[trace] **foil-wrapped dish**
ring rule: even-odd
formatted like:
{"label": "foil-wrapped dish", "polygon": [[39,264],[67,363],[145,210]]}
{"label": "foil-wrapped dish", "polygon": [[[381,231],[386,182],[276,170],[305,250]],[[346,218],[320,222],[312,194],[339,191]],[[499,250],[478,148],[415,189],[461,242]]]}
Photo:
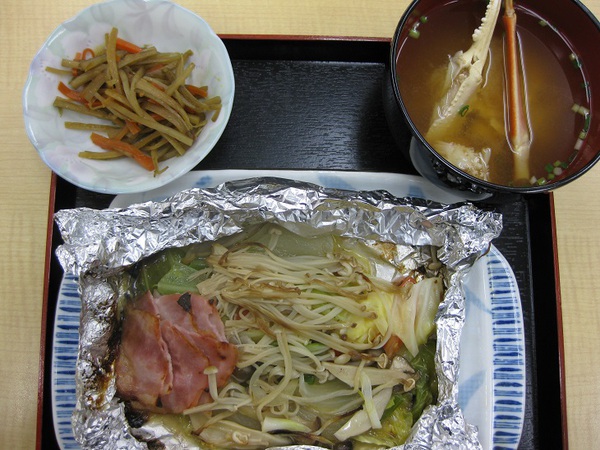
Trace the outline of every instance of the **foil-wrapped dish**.
{"label": "foil-wrapped dish", "polygon": [[290,180],[263,178],[230,182],[211,189],[189,189],[161,202],[139,203],[123,209],[94,210],[85,208],[58,211],[55,218],[64,242],[55,252],[65,270],[78,276],[82,307],[79,351],[76,374],[77,403],[73,418],[74,435],[83,448],[432,448],[481,448],[475,427],[466,423],[457,401],[459,342],[465,315],[463,279],[474,262],[486,252],[503,227],[501,216],[468,204],[444,205],[413,198],[399,199],[387,193],[335,190]]}

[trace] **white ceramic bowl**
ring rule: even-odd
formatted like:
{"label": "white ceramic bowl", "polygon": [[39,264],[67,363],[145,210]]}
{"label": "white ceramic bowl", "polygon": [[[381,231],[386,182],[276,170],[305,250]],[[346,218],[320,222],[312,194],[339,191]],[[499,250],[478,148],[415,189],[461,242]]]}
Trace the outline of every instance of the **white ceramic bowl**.
{"label": "white ceramic bowl", "polygon": [[[72,19],[63,23],[51,34],[33,60],[23,94],[24,117],[27,134],[43,160],[56,174],[77,186],[96,192],[112,194],[142,192],[162,186],[190,171],[211,151],[224,131],[232,110],[235,87],[233,71],[228,53],[222,41],[201,17],[167,0],[111,0],[90,6]],[[65,129],[64,121],[83,121],[68,110],[61,115],[51,104],[59,93],[57,87],[60,80],[66,83],[69,78],[46,72],[46,66],[60,67],[61,58],[71,58],[85,47],[97,47],[103,43],[104,36],[113,26],[118,28],[119,36],[138,45],[153,45],[161,52],[193,50],[191,60],[196,66],[189,81],[197,85],[208,85],[209,96],[221,96],[222,109],[216,122],[209,121],[191,147],[184,155],[161,163],[161,169],[165,164],[169,168],[157,176],[139,166],[129,158],[107,161],[99,161],[80,158],[77,153],[84,150],[98,150],[91,141],[89,132]],[[84,117],[85,121],[92,122],[93,118]]]}

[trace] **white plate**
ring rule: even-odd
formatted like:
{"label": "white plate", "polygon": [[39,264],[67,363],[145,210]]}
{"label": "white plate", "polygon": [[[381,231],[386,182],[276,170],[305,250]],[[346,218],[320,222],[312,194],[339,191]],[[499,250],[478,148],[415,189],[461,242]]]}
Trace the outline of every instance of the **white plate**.
{"label": "white plate", "polygon": [[[459,401],[468,422],[479,427],[479,437],[484,449],[501,448],[509,450],[518,448],[524,419],[526,378],[525,369],[525,350],[520,296],[513,272],[503,255],[493,245],[491,251],[475,263],[465,280],[466,302],[466,322],[462,333],[459,386]],[[406,175],[379,173],[321,171],[265,171],[226,170],[220,171],[190,172],[175,183],[153,192],[116,196],[110,207],[125,207],[134,203],[163,199],[185,188],[197,187],[201,188],[212,187],[226,181],[262,176],[273,176],[311,182],[328,187],[358,190],[370,190],[383,189],[398,197],[411,196],[446,202],[461,200],[420,178]],[[57,439],[62,449],[79,449],[72,435],[70,418],[75,404],[74,376],[78,345],[78,330],[80,306],[76,280],[71,276],[65,276],[59,291],[54,332],[52,366],[52,408]]]}
{"label": "white plate", "polygon": [[[205,21],[194,13],[167,0],[113,0],[92,5],[70,20],[63,23],[51,34],[33,60],[23,94],[23,103],[25,127],[30,140],[45,163],[59,176],[80,187],[97,192],[115,194],[147,191],[165,185],[194,168],[212,149],[224,131],[232,110],[235,87],[232,65],[224,44]],[[106,161],[101,161],[79,158],[78,153],[85,150],[98,150],[91,141],[89,132],[64,128],[64,121],[102,122],[92,117],[81,118],[71,111],[60,113],[52,104],[58,93],[57,86],[60,80],[67,84],[68,78],[45,71],[48,66],[60,68],[61,58],[71,58],[85,47],[97,48],[104,40],[104,36],[113,26],[118,28],[120,36],[138,45],[153,45],[161,52],[183,52],[189,49],[194,52],[190,59],[196,66],[189,81],[197,85],[208,85],[209,96],[221,96],[222,109],[216,121],[209,121],[191,147],[183,156],[160,163],[160,168],[169,167],[157,177],[128,158]]]}

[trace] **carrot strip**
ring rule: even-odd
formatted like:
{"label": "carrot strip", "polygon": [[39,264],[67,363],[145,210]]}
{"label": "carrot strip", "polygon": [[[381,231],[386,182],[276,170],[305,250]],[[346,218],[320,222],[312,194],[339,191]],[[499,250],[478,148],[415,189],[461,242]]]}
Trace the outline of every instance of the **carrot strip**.
{"label": "carrot strip", "polygon": [[530,130],[527,113],[526,95],[522,83],[523,74],[519,56],[517,29],[516,31],[517,17],[512,0],[505,0],[505,12],[503,19],[506,43],[505,48],[505,59],[507,75],[508,120],[509,118],[508,130],[509,140],[514,156],[514,181],[530,179],[529,160],[529,154],[531,143]]}
{"label": "carrot strip", "polygon": [[95,53],[93,49],[89,48],[85,48],[82,53],[81,55],[81,59],[83,60],[87,60],[89,55],[90,58],[94,58],[95,57]]}
{"label": "carrot strip", "polygon": [[118,151],[132,158],[145,169],[149,171],[154,171],[156,168],[152,158],[141,151],[137,147],[122,141],[107,138],[96,133],[91,133],[91,139],[94,144],[106,150]]}
{"label": "carrot strip", "polygon": [[134,135],[138,134],[141,130],[140,125],[135,122],[130,120],[126,120],[125,122],[128,129],[131,134]]}
{"label": "carrot strip", "polygon": [[185,85],[185,86],[190,93],[195,96],[199,96],[200,97],[205,98],[208,96],[208,92],[207,87],[199,87],[192,85]]}
{"label": "carrot strip", "polygon": [[149,74],[162,70],[165,66],[166,65],[162,63],[158,63],[148,69],[146,73]]}
{"label": "carrot strip", "polygon": [[58,91],[66,97],[72,100],[86,105],[90,108],[94,108],[100,106],[101,102],[97,101],[93,102],[85,97],[84,93],[72,89],[67,86],[61,81],[58,86]]}
{"label": "carrot strip", "polygon": [[81,93],[68,87],[61,80],[58,85],[58,88],[59,92],[69,99],[86,104],[88,103],[86,99],[83,97]]}
{"label": "carrot strip", "polygon": [[[82,54],[79,52],[78,51],[73,59],[73,61],[77,62],[82,60]],[[77,76],[79,73],[79,69],[75,68],[72,68],[72,73],[73,77]]]}
{"label": "carrot strip", "polygon": [[142,51],[142,48],[132,43],[121,38],[117,38],[116,41],[116,47],[118,50],[122,50],[127,52],[130,53],[138,53]]}
{"label": "carrot strip", "polygon": [[415,278],[411,276],[407,276],[400,282],[399,286],[402,287],[403,287],[409,284],[416,284],[417,282]]}

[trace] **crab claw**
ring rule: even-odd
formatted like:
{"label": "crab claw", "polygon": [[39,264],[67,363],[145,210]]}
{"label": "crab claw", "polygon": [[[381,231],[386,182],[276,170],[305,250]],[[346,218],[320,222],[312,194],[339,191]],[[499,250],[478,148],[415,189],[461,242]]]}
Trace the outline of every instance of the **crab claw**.
{"label": "crab claw", "polygon": [[472,36],[473,43],[467,51],[458,51],[449,61],[444,89],[445,93],[440,101],[435,107],[431,124],[426,137],[431,143],[441,138],[441,134],[459,114],[460,109],[468,103],[470,97],[480,85],[483,79],[483,70],[487,60],[491,41],[501,8],[501,0],[490,0],[480,25],[474,32]]}
{"label": "crab claw", "polygon": [[459,169],[476,177],[489,182],[489,162],[491,155],[491,148],[486,148],[479,150],[459,144],[440,141],[436,143],[436,151],[445,159]]}

